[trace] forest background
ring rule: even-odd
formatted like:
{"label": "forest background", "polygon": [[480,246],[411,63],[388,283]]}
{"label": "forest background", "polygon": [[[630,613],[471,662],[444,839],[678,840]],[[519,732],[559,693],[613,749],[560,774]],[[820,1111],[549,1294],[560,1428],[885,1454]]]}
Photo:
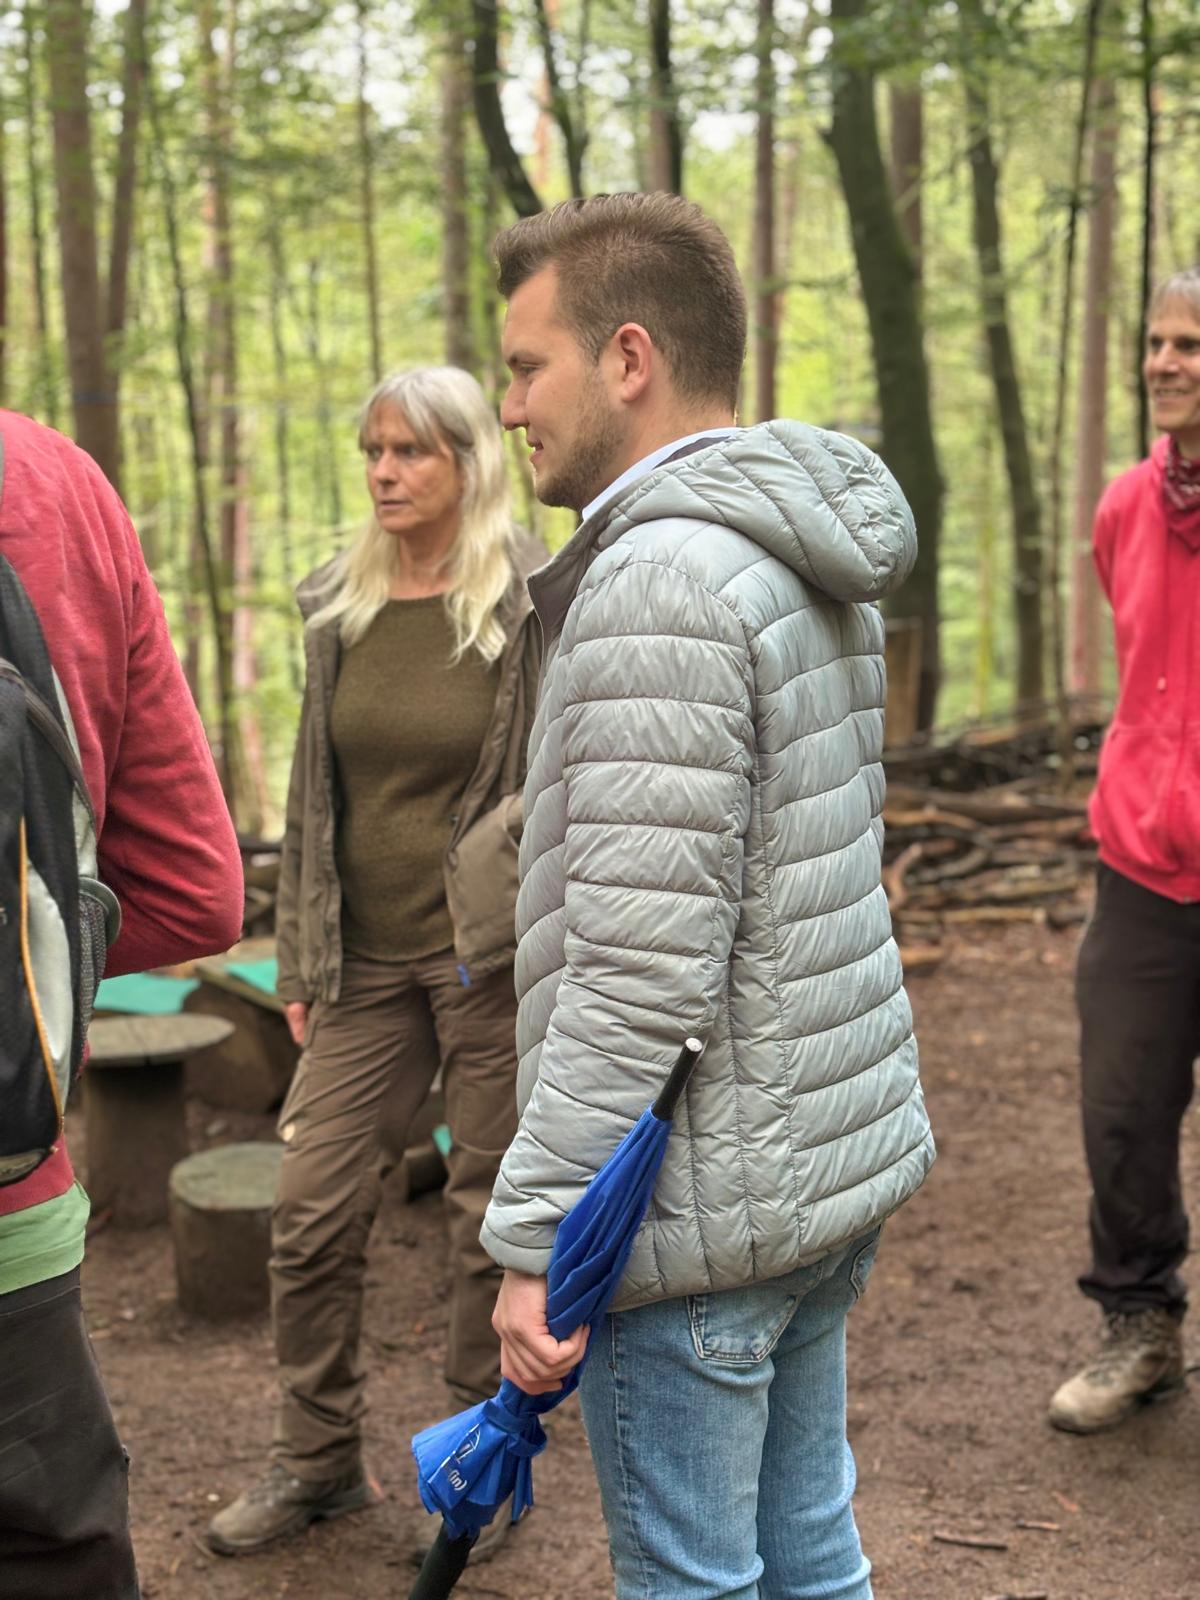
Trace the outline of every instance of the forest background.
{"label": "forest background", "polygon": [[[854,433],[882,452],[913,504],[922,545],[917,572],[888,608],[903,736],[1049,704],[1066,725],[1077,706],[1112,693],[1111,645],[1088,550],[1092,512],[1105,479],[1145,453],[1149,435],[1139,373],[1145,293],[1157,276],[1200,260],[1200,22],[1191,0],[285,0],[32,0],[0,13],[0,402],[68,431],[100,461],[129,504],[243,831],[277,832],[303,677],[302,633],[290,590],[300,576],[352,538],[368,507],[356,442],[358,406],[382,373],[444,360],[470,367],[497,401],[504,382],[487,242],[508,220],[575,193],[670,187],[701,203],[732,239],[754,306],[741,421],[784,415]],[[570,516],[538,507],[517,438],[511,465],[518,516],[555,546],[570,533]]]}

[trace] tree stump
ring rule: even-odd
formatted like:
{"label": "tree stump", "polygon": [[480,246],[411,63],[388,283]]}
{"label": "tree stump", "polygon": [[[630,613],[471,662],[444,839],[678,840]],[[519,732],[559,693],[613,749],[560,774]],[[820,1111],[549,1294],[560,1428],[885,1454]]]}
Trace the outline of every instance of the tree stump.
{"label": "tree stump", "polygon": [[187,1015],[220,1017],[230,1024],[231,1034],[218,1047],[199,1052],[188,1064],[187,1083],[189,1092],[215,1107],[263,1114],[281,1104],[300,1054],[279,1011],[245,995],[220,987],[203,978],[198,988],[187,996],[182,1007]]}
{"label": "tree stump", "polygon": [[248,1143],[230,1145],[195,1154],[177,1164],[170,1174],[170,1217],[179,1304],[187,1312],[213,1321],[260,1314],[269,1306],[268,1260],[270,1249],[270,1218],[278,1183],[282,1146],[275,1143]]}
{"label": "tree stump", "polygon": [[220,1019],[170,1015],[166,1016],[96,1019],[89,1030],[90,1056],[83,1077],[86,1132],[87,1185],[95,1214],[108,1213],[114,1226],[143,1227],[164,1221],[167,1214],[167,1183],[172,1166],[187,1154],[183,1064],[194,1051],[214,1045],[230,1033],[230,1025]]}
{"label": "tree stump", "polygon": [[447,1175],[444,1159],[433,1141],[433,1130],[445,1119],[444,1100],[440,1087],[435,1087],[407,1127],[400,1124],[393,1111],[398,1095],[386,1098],[381,1113],[379,1135],[391,1189],[404,1202],[445,1183]]}

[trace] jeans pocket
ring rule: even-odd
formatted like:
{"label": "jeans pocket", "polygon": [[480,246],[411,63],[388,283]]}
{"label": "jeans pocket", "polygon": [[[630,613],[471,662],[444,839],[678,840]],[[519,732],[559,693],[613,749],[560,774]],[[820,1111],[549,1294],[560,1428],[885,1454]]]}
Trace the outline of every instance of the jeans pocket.
{"label": "jeans pocket", "polygon": [[882,1228],[876,1227],[857,1244],[851,1247],[853,1258],[849,1279],[856,1301],[862,1297],[875,1260]]}
{"label": "jeans pocket", "polygon": [[744,1366],[754,1366],[768,1357],[790,1323],[800,1302],[821,1280],[825,1263],[819,1262],[780,1277],[742,1288],[688,1297],[687,1308],[693,1345],[699,1360]]}

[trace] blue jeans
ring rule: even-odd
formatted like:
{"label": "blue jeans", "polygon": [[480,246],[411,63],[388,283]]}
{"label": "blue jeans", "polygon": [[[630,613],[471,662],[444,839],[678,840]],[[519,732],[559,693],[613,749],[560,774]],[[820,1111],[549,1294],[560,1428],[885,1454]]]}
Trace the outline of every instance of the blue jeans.
{"label": "blue jeans", "polygon": [[851,1507],[856,1472],[845,1432],[845,1318],[864,1288],[878,1242],[877,1229],[814,1264],[740,1290],[667,1300],[608,1316],[592,1333],[593,1346],[579,1388],[607,1525],[618,1600],[871,1600],[870,1565],[863,1555]]}

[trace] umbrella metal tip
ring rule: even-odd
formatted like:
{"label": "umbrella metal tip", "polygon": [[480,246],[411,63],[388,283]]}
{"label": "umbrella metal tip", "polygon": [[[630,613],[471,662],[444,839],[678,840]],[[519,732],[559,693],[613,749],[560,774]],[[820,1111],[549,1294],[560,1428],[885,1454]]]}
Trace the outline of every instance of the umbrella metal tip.
{"label": "umbrella metal tip", "polygon": [[692,1053],[697,1055],[702,1053],[703,1047],[702,1042],[695,1037],[689,1037],[685,1039],[685,1048]]}

